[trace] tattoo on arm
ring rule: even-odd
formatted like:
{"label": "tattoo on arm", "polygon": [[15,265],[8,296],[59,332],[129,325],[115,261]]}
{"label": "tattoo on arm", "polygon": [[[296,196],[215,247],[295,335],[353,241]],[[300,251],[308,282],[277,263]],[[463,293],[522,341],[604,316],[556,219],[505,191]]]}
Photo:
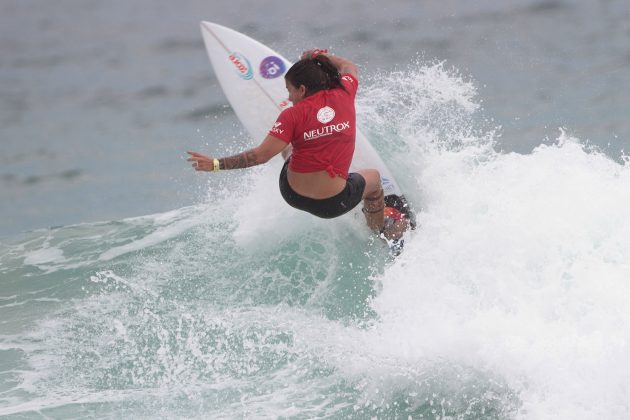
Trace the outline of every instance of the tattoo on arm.
{"label": "tattoo on arm", "polygon": [[220,169],[233,169],[246,168],[260,164],[256,153],[253,149],[241,153],[237,155],[232,156],[219,159]]}

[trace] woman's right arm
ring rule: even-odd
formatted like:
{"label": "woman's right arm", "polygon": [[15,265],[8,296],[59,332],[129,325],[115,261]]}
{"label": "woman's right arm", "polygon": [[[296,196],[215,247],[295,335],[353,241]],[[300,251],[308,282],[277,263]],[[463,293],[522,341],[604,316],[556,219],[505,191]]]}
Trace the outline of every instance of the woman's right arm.
{"label": "woman's right arm", "polygon": [[214,157],[208,156],[192,151],[187,152],[190,156],[187,160],[191,162],[194,169],[198,171],[209,171],[236,169],[246,168],[266,163],[274,156],[281,152],[287,147],[287,143],[271,135],[267,135],[263,142],[257,147],[232,156],[218,158],[218,168],[215,170]]}

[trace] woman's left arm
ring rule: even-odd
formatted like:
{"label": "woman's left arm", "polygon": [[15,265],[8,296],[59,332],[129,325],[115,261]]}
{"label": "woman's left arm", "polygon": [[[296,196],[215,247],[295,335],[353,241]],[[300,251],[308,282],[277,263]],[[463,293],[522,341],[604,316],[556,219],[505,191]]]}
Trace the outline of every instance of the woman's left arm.
{"label": "woman's left arm", "polygon": [[[274,156],[281,152],[287,147],[287,143],[270,135],[268,135],[259,146],[236,155],[216,159],[219,161],[219,169],[224,170],[246,168],[265,163]],[[187,160],[191,162],[194,169],[198,171],[215,171],[214,162],[215,158],[198,153],[189,151],[187,152],[190,156]]]}

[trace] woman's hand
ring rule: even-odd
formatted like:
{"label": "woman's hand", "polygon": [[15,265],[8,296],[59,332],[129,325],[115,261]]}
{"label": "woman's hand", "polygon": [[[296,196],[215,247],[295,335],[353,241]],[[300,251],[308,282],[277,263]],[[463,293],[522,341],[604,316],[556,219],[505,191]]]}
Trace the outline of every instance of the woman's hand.
{"label": "woman's hand", "polygon": [[315,48],[304,51],[302,54],[301,57],[302,60],[308,58],[315,58],[315,57],[320,54],[325,55],[329,54],[327,49],[322,49]]}
{"label": "woman's hand", "polygon": [[191,156],[186,160],[192,163],[192,167],[197,171],[214,171],[214,158],[206,156],[202,154],[196,152],[188,151],[187,153]]}

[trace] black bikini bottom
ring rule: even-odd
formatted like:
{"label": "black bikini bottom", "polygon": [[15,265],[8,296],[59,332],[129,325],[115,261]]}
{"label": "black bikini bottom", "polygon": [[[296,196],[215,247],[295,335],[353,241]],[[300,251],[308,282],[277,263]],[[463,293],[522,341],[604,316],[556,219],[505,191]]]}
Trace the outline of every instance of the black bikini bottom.
{"label": "black bikini bottom", "polygon": [[352,209],[361,202],[365,186],[365,179],[359,173],[350,173],[347,180],[345,188],[338,194],[332,197],[324,199],[315,199],[303,196],[295,192],[289,185],[287,173],[289,161],[288,159],[281,170],[279,181],[280,191],[285,201],[291,206],[297,209],[308,212],[316,216],[323,218],[334,218],[343,215]]}

